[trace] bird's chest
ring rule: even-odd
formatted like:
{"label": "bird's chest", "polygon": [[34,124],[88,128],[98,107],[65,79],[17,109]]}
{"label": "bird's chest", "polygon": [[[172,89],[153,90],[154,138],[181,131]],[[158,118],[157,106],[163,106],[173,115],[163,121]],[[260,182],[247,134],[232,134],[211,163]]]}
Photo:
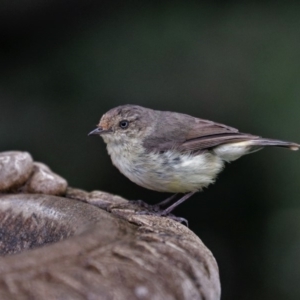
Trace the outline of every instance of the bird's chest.
{"label": "bird's chest", "polygon": [[143,149],[141,145],[137,144],[126,143],[122,142],[124,143],[107,144],[107,149],[113,163],[123,174],[131,179],[136,176],[138,166],[142,167],[141,166],[142,159],[144,161],[143,154]]}
{"label": "bird's chest", "polygon": [[108,153],[110,154],[113,163],[120,171],[122,173],[132,181],[141,186],[151,189],[155,189],[164,182],[166,178],[174,175],[170,170],[170,160],[162,154],[156,153],[151,153],[147,152],[141,144],[137,143],[123,143],[115,145],[109,144],[107,146]]}
{"label": "bird's chest", "polygon": [[123,144],[114,145],[107,145],[107,149],[111,157],[113,163],[124,175],[137,184],[149,189],[165,192],[185,192],[198,189],[209,184],[221,167],[220,163],[215,161],[209,153],[197,156],[192,156],[188,154],[181,154],[172,150],[162,153],[148,152],[139,144]]}

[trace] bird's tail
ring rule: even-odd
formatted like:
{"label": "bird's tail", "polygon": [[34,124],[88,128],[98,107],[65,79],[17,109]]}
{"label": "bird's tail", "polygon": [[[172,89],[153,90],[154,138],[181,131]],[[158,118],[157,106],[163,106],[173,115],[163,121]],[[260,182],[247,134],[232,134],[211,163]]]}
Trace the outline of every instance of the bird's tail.
{"label": "bird's tail", "polygon": [[255,136],[248,135],[244,135],[234,136],[231,140],[224,144],[222,144],[214,148],[214,151],[219,157],[228,162],[233,161],[244,155],[252,153],[257,151],[261,149],[266,146],[272,146],[283,147],[288,148],[295,151],[299,149],[300,145],[295,143],[278,140],[262,138]]}
{"label": "bird's tail", "polygon": [[300,146],[299,144],[291,142],[283,141],[279,140],[262,138],[257,138],[259,139],[254,139],[251,141],[253,145],[261,147],[270,146],[283,147],[288,148],[291,150],[295,151],[299,150]]}

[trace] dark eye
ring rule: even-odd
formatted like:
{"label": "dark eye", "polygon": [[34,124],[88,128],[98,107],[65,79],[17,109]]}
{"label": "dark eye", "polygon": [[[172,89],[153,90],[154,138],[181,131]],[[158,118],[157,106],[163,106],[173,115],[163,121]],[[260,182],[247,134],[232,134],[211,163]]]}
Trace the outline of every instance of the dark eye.
{"label": "dark eye", "polygon": [[123,120],[119,122],[119,124],[120,128],[125,129],[129,126],[129,121],[125,120]]}

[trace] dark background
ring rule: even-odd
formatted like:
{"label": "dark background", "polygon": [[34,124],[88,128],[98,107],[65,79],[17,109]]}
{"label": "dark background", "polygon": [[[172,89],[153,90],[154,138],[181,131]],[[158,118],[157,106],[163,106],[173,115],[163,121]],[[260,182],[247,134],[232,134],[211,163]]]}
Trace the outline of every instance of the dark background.
{"label": "dark background", "polygon": [[[86,136],[94,128],[102,114],[112,107],[126,103],[137,104],[157,109],[177,111],[231,125],[243,131],[268,137],[300,142],[299,126],[300,90],[300,5],[289,3],[284,5],[254,2],[250,4],[230,2],[162,2],[124,1],[2,0],[0,11],[0,151],[23,150],[30,152],[35,160],[45,162],[56,172],[66,178],[71,186],[89,190],[100,189],[132,199],[142,199],[154,204],[168,195],[148,191],[133,184],[113,167],[101,139]],[[176,214],[189,219],[190,227],[212,251],[219,264],[222,287],[222,299],[300,299],[300,154],[281,149],[273,148],[243,158],[226,167],[215,185],[195,196],[176,210]]]}

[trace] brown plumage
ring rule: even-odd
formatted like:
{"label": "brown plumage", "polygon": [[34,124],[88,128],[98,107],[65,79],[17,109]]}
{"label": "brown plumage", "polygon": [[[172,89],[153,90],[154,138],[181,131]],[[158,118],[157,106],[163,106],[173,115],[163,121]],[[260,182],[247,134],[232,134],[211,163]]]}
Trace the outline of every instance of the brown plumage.
{"label": "brown plumage", "polygon": [[147,137],[143,142],[145,148],[151,151],[166,151],[173,148],[181,152],[197,152],[203,150],[212,148],[223,144],[246,141],[253,141],[253,146],[271,146],[286,147],[292,150],[298,150],[299,145],[295,143],[263,138],[251,134],[241,133],[235,128],[225,125],[207,120],[197,118],[184,114],[165,111],[159,111],[156,118],[154,126],[153,134]]}

